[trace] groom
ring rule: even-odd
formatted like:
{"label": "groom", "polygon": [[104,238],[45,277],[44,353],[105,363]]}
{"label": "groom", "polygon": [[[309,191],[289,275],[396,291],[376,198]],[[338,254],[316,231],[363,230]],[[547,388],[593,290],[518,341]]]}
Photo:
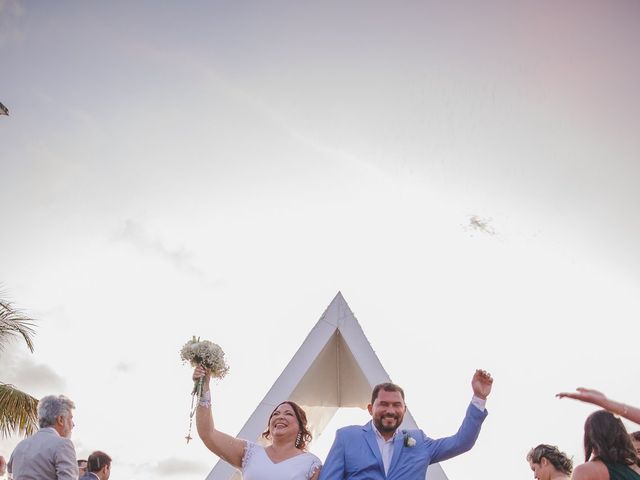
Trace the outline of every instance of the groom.
{"label": "groom", "polygon": [[427,437],[422,430],[397,430],[402,422],[406,409],[403,390],[397,385],[390,383],[379,384],[374,388],[368,410],[372,417],[372,421],[363,426],[349,426],[338,430],[332,446],[318,480],[424,480],[428,465],[451,458],[471,449],[479,434],[481,425],[487,415],[485,408],[486,399],[491,391],[493,380],[490,374],[482,370],[476,370],[472,379],[473,397],[462,424],[457,433],[450,437],[435,439]]}

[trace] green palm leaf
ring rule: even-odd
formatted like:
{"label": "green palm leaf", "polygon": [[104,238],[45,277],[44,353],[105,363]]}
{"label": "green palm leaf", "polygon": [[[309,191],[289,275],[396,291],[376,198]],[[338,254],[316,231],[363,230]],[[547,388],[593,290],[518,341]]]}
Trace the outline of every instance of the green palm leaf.
{"label": "green palm leaf", "polygon": [[17,389],[11,385],[0,382],[0,436],[7,438],[13,433],[17,433],[21,435],[32,435],[37,429],[37,410],[38,400],[35,398]]}
{"label": "green palm leaf", "polygon": [[34,350],[33,338],[35,333],[33,320],[14,308],[11,303],[0,300],[0,351],[2,350],[8,338],[15,336],[21,336],[32,353]]}
{"label": "green palm leaf", "polygon": [[[13,433],[24,435],[30,435],[37,430],[37,410],[38,400],[30,395],[17,389],[11,385],[0,382],[0,437],[7,438]],[[11,303],[0,299],[0,352],[4,348],[8,340],[14,337],[22,337],[30,351],[34,351],[33,339],[35,335],[34,321],[13,307]]]}

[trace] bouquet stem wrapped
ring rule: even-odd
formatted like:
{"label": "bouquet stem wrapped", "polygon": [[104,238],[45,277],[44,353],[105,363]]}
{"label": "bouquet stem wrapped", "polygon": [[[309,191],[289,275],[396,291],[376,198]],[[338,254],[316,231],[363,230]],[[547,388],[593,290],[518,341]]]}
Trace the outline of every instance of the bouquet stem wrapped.
{"label": "bouquet stem wrapped", "polygon": [[192,397],[194,394],[199,400],[202,396],[202,394],[204,379],[202,376],[201,378],[200,378],[194,382],[194,386],[192,391],[191,393]]}

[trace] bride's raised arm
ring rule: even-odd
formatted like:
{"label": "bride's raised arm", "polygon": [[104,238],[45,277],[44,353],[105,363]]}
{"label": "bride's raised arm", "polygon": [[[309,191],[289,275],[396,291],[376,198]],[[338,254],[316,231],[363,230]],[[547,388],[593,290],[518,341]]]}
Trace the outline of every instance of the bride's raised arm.
{"label": "bride's raised arm", "polygon": [[196,426],[199,435],[206,447],[219,457],[237,468],[241,467],[246,442],[219,431],[215,427],[212,412],[210,386],[210,372],[200,365],[194,369],[193,378],[194,382],[203,377],[203,392],[196,409]]}

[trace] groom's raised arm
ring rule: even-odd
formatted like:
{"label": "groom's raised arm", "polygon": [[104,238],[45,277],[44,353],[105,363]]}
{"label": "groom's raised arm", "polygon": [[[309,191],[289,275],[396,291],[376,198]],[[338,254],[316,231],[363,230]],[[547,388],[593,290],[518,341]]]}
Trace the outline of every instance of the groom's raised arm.
{"label": "groom's raised arm", "polygon": [[487,415],[486,409],[483,413],[473,404],[468,406],[466,414],[462,424],[457,432],[453,436],[437,439],[426,439],[431,443],[430,447],[432,451],[430,463],[437,463],[451,458],[470,450],[475,443],[479,435],[482,424]]}
{"label": "groom's raised arm", "polygon": [[489,373],[483,370],[476,370],[472,379],[472,387],[474,395],[471,403],[467,409],[466,414],[461,426],[455,434],[449,437],[434,440],[426,438],[426,440],[431,443],[430,447],[432,450],[431,463],[439,462],[454,457],[471,449],[475,443],[479,435],[482,424],[488,413],[484,407],[487,398],[491,391],[492,387],[493,379]]}
{"label": "groom's raised arm", "polygon": [[343,441],[340,430],[337,430],[335,437],[334,442],[328,454],[324,464],[321,470],[319,480],[343,480],[345,477],[345,454]]}

